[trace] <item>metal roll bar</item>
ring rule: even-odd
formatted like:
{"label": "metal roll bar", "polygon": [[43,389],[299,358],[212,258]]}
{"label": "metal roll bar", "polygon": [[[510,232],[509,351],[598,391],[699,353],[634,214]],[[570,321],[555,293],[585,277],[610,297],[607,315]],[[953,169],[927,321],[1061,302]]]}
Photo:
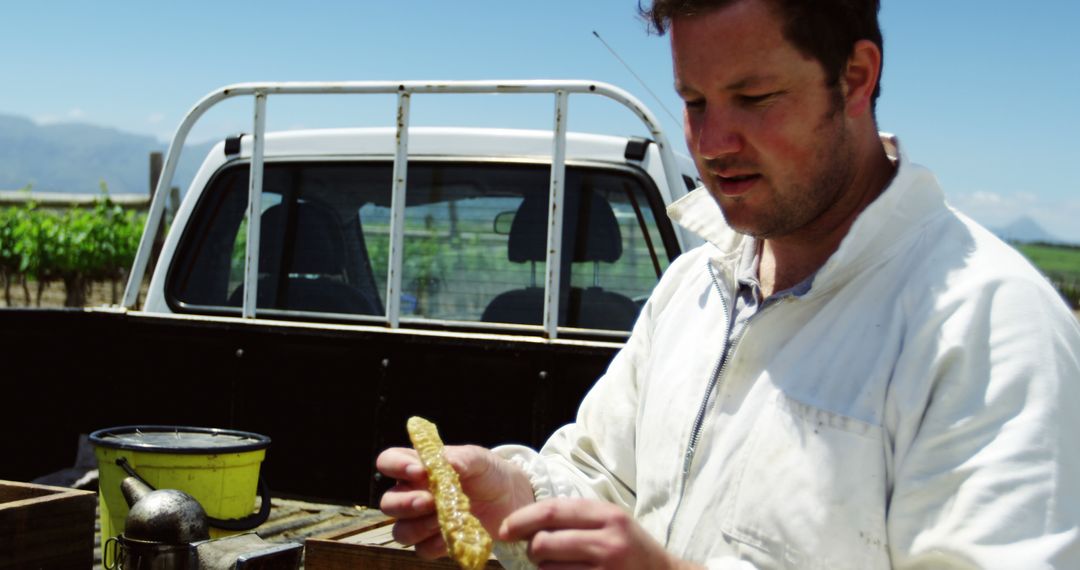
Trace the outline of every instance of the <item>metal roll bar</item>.
{"label": "metal roll bar", "polygon": [[440,94],[547,93],[555,95],[554,132],[550,185],[548,230],[543,327],[547,338],[557,338],[558,293],[566,148],[566,121],[570,94],[598,95],[614,100],[631,110],[647,127],[658,148],[668,187],[673,190],[682,184],[671,146],[652,112],[628,92],[606,83],[577,80],[534,80],[490,81],[406,81],[241,83],[223,87],[208,94],[187,113],[173,137],[148,213],[146,223],[124,294],[123,306],[133,310],[147,268],[154,239],[162,219],[166,199],[183,147],[192,128],[206,111],[227,98],[251,96],[254,100],[253,125],[253,146],[249,181],[247,243],[242,314],[244,318],[255,318],[257,300],[259,244],[267,98],[272,95],[353,94],[398,94],[396,150],[393,169],[392,212],[390,231],[390,265],[387,277],[386,321],[392,329],[400,327],[400,298],[404,243],[404,212],[407,172],[409,114],[412,94]]}

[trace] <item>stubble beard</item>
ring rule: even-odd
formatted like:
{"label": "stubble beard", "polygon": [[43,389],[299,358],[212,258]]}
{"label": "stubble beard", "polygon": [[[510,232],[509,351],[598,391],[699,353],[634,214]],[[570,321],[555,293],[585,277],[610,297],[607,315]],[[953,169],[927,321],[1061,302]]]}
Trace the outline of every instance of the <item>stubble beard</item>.
{"label": "stubble beard", "polygon": [[[793,234],[808,226],[837,203],[851,184],[853,152],[852,145],[842,118],[843,101],[841,97],[838,103],[835,99],[814,129],[814,137],[817,142],[813,156],[814,168],[803,181],[795,181],[782,188],[773,187],[771,193],[772,201],[752,219],[745,222],[729,223],[734,231],[759,239],[775,239]],[[740,206],[741,196],[726,204],[724,200],[717,200],[726,218],[731,218],[728,210]]]}

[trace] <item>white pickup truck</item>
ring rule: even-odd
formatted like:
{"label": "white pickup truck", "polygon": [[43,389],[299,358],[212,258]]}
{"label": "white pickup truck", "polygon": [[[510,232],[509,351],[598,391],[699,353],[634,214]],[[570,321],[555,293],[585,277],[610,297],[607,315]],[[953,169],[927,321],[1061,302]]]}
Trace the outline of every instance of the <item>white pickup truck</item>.
{"label": "white pickup truck", "polygon": [[[122,307],[78,311],[0,310],[0,338],[17,358],[0,384],[27,403],[4,415],[0,453],[33,459],[0,467],[0,479],[24,479],[70,464],[78,434],[116,425],[143,424],[193,425],[243,429],[269,435],[273,441],[264,471],[271,489],[287,494],[371,503],[379,492],[371,462],[380,448],[405,443],[404,420],[415,413],[434,419],[448,442],[540,444],[554,428],[571,419],[580,399],[627,337],[638,311],[670,261],[697,242],[668,221],[664,208],[698,183],[691,160],[675,154],[651,111],[625,91],[601,83],[581,81],[248,83],[215,90],[193,108],[173,139]],[[408,121],[411,98],[442,93],[550,93],[555,101],[551,131],[415,127]],[[266,98],[311,94],[395,93],[399,99],[396,127],[265,132]],[[180,150],[194,122],[212,105],[235,96],[254,100],[252,133],[223,140],[206,157],[171,224],[146,291],[144,277]],[[649,139],[566,132],[569,97],[604,96],[633,110],[651,133]]]}

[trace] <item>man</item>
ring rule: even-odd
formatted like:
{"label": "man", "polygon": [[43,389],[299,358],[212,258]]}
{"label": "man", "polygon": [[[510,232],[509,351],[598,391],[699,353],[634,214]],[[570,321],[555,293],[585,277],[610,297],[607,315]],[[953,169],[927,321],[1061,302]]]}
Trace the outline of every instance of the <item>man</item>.
{"label": "man", "polygon": [[[649,15],[661,31],[670,26],[677,90],[685,101],[686,136],[705,185],[668,209],[672,217],[710,242],[674,261],[646,305],[629,341],[581,405],[576,422],[557,431],[539,453],[518,446],[447,448],[477,515],[499,540],[526,540],[528,556],[543,568],[815,568],[1080,567],[1080,406],[1080,327],[1053,290],[1021,256],[973,222],[948,208],[932,174],[902,157],[895,139],[878,135],[873,111],[882,59],[877,0],[655,0]],[[382,510],[398,518],[394,536],[427,557],[444,553],[422,468],[409,451],[393,448],[379,456],[378,469],[400,482],[382,498]]]}

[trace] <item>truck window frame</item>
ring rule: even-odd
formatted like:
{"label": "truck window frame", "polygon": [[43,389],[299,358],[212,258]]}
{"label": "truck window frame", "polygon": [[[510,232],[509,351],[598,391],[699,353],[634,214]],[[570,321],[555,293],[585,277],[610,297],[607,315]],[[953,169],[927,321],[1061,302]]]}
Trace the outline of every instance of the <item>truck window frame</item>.
{"label": "truck window frame", "polygon": [[[240,176],[246,179],[248,174],[241,171],[251,165],[250,158],[236,158],[221,165],[207,181],[206,188],[199,197],[178,240],[176,251],[167,270],[164,289],[166,302],[172,311],[179,314],[212,315],[240,317],[242,310],[238,307],[189,303],[179,298],[176,289],[181,265],[189,262],[191,249],[203,241],[210,224],[206,209],[220,206],[224,199],[218,190],[226,176]],[[654,255],[663,257],[668,265],[680,252],[673,225],[665,213],[663,199],[655,182],[641,167],[632,163],[621,164],[594,160],[570,160],[566,161],[567,170],[586,171],[591,170],[626,175],[634,180],[650,211],[656,239],[649,245]],[[542,325],[503,323],[483,323],[459,320],[445,321],[423,317],[402,316],[401,328],[543,336]],[[387,322],[385,311],[381,314],[364,315],[272,309],[259,307],[255,320],[278,320],[385,326]],[[317,165],[335,165],[365,163],[376,163],[390,167],[393,157],[267,157],[266,168],[278,168],[292,164]],[[550,161],[539,159],[501,159],[489,157],[439,156],[410,158],[410,165],[435,164],[522,164],[550,168]],[[630,332],[574,327],[559,325],[559,338],[575,339],[625,339]],[[390,261],[371,259],[372,265]]]}

